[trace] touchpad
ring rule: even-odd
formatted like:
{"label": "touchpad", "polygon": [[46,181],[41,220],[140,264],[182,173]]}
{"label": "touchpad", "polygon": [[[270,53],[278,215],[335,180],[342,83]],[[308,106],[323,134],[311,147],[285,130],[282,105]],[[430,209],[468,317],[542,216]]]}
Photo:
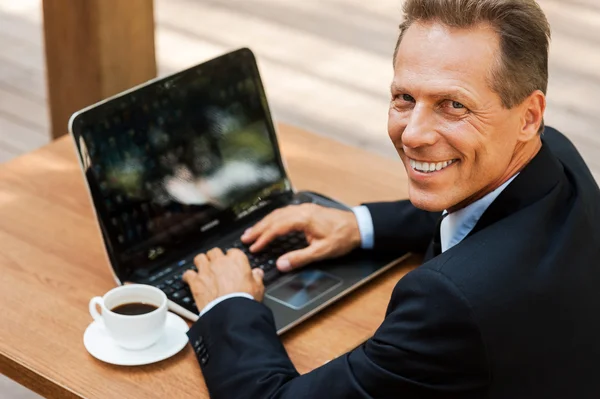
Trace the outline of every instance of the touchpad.
{"label": "touchpad", "polygon": [[269,298],[294,309],[299,309],[318,299],[337,287],[342,283],[342,280],[319,270],[305,270],[291,278],[271,287],[266,293]]}

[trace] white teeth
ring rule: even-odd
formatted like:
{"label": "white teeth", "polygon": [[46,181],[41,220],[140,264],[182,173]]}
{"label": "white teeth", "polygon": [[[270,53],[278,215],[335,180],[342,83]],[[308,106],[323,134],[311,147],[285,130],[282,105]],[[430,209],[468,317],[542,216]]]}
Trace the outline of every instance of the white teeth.
{"label": "white teeth", "polygon": [[410,159],[410,166],[414,169],[421,172],[427,172],[427,173],[441,170],[454,163],[454,160],[434,163],[424,162],[417,161]]}

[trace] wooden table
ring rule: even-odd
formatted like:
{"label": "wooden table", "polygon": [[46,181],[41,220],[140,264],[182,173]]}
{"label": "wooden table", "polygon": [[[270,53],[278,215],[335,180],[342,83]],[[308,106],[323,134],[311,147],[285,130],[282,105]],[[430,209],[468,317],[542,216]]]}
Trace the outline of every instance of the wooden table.
{"label": "wooden table", "polygon": [[[0,372],[44,396],[51,397],[123,398],[208,397],[199,366],[190,345],[169,360],[146,366],[129,368],[102,363],[88,354],[83,345],[83,333],[92,319],[88,313],[88,302],[91,297],[103,294],[115,285],[110,273],[100,236],[70,138],[66,137],[0,167]],[[280,126],[279,138],[292,181],[298,188],[318,191],[351,205],[374,200],[391,200],[406,197],[406,177],[401,162],[383,158],[288,126]],[[349,350],[370,336],[381,322],[393,287],[406,272],[418,264],[419,259],[413,257],[283,336],[283,342],[299,372],[304,373]]]}

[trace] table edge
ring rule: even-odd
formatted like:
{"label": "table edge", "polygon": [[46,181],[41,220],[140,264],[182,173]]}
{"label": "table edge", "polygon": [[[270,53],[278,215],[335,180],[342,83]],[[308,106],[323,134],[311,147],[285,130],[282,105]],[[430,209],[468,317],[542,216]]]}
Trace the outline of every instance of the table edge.
{"label": "table edge", "polygon": [[59,383],[47,375],[40,375],[17,359],[10,357],[5,352],[0,352],[0,373],[21,385],[44,397],[57,397],[69,399],[74,398],[79,399],[84,397],[78,395],[67,387]]}

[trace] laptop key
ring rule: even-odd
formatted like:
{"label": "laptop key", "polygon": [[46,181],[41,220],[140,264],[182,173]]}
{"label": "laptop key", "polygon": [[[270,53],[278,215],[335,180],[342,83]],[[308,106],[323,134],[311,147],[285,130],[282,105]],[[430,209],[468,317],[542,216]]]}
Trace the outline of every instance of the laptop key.
{"label": "laptop key", "polygon": [[165,281],[164,284],[169,285],[169,286],[173,284],[174,282],[174,280],[173,279],[169,279]]}
{"label": "laptop key", "polygon": [[174,292],[176,291],[171,287],[164,287],[166,288],[162,289],[165,294],[169,296],[170,295]]}
{"label": "laptop key", "polygon": [[276,260],[272,259],[269,259],[266,263],[266,269],[270,269],[269,270],[275,267],[276,265]]}
{"label": "laptop key", "polygon": [[268,284],[273,281],[281,275],[281,273],[275,268],[273,269],[271,269],[265,272],[263,279],[263,282],[265,285]]}
{"label": "laptop key", "polygon": [[173,298],[178,300],[183,298],[187,296],[188,294],[189,293],[185,290],[182,289],[172,294],[172,298]]}
{"label": "laptop key", "polygon": [[193,299],[188,296],[187,296],[181,299],[182,304],[183,303],[186,304],[186,305],[191,303]]}
{"label": "laptop key", "polygon": [[268,256],[270,255],[262,253],[256,256],[256,258],[258,263],[264,263],[268,261],[270,257]]}
{"label": "laptop key", "polygon": [[277,256],[281,255],[286,252],[283,248],[279,247],[277,247],[270,251],[273,256]]}
{"label": "laptop key", "polygon": [[186,285],[186,284],[181,281],[176,281],[172,286],[173,289],[176,290],[180,290],[187,286]]}

